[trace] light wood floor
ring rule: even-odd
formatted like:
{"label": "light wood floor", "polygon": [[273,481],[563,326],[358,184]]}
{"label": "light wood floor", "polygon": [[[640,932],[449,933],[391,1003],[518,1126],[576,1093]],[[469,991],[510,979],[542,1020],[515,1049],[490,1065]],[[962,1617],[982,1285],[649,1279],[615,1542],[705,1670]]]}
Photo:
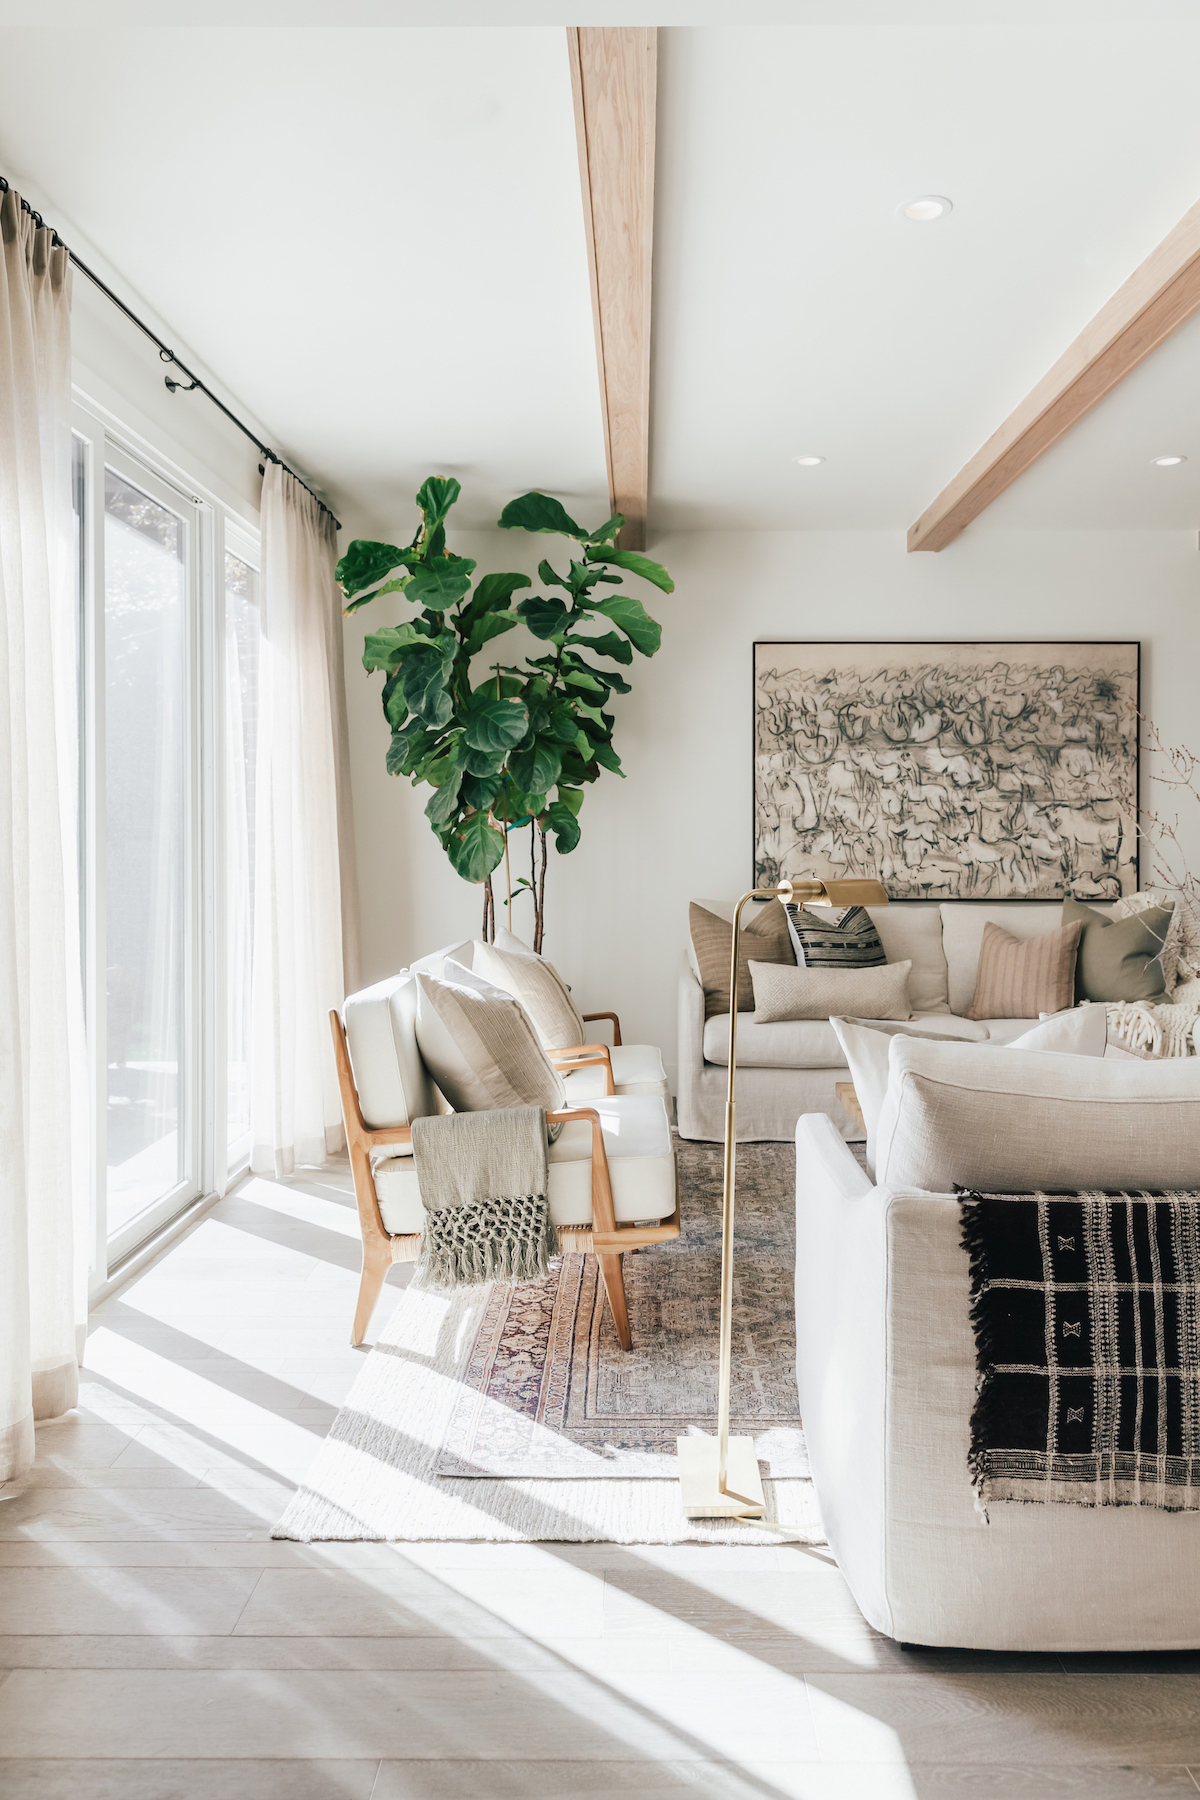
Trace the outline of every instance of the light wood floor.
{"label": "light wood floor", "polygon": [[611,1546],[293,1546],[267,1537],[362,1362],[347,1346],[359,1244],[347,1170],[317,1181],[249,1182],[92,1319],[84,1409],[40,1431],[37,1471],[24,1491],[0,1499],[0,1796],[24,1800],[532,1800],[735,1796],[735,1800],[998,1800],[1002,1796],[1197,1796],[1200,1770],[1200,1656],[1058,1658],[903,1652],[864,1625],[827,1551],[795,1549],[633,1549]]}

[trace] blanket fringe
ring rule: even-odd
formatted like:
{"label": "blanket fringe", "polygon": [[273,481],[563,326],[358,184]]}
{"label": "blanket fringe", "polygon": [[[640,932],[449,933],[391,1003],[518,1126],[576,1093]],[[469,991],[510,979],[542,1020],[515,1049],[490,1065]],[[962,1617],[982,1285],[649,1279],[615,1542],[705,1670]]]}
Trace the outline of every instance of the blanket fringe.
{"label": "blanket fringe", "polygon": [[547,1196],[537,1195],[475,1202],[426,1214],[415,1276],[425,1288],[442,1291],[497,1281],[517,1285],[540,1280],[549,1273],[551,1258],[559,1254],[558,1234],[551,1220]]}

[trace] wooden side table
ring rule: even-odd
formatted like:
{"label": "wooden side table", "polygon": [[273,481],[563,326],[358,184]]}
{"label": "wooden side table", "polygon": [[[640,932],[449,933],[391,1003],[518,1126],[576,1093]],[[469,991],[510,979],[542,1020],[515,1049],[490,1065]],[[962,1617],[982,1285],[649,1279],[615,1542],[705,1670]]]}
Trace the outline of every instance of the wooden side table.
{"label": "wooden side table", "polygon": [[865,1121],[854,1086],[852,1082],[838,1082],[835,1087],[836,1098],[865,1135],[866,1130]]}

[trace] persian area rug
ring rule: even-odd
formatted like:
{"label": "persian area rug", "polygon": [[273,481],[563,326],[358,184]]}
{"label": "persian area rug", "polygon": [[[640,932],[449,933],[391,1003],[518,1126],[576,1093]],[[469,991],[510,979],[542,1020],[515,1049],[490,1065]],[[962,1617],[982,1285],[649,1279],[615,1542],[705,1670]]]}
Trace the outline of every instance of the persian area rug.
{"label": "persian area rug", "polygon": [[541,1283],[436,1294],[413,1285],[404,1290],[307,1477],[273,1535],[305,1541],[329,1539],[772,1543],[782,1541],[824,1542],[797,1409],[794,1367],[794,1150],[790,1145],[754,1144],[739,1146],[733,1364],[733,1429],[755,1435],[768,1508],[768,1524],[685,1520],[681,1514],[673,1440],[689,1430],[716,1430],[722,1147],[678,1142],[682,1227],[680,1239],[625,1257],[625,1283],[635,1348],[625,1354],[616,1341],[594,1258],[567,1254]]}

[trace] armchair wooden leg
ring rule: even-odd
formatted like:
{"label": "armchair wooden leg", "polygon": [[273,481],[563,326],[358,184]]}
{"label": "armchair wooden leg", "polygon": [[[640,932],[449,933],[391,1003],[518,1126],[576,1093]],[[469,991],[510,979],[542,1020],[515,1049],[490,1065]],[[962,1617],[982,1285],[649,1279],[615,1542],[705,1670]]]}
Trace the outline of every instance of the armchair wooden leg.
{"label": "armchair wooden leg", "polygon": [[632,1348],[632,1335],[628,1316],[623,1278],[622,1257],[620,1253],[598,1254],[597,1258],[610,1307],[619,1344],[624,1351]]}
{"label": "armchair wooden leg", "polygon": [[362,1268],[358,1300],[352,1329],[351,1346],[357,1349],[364,1341],[374,1309],[378,1301],[391,1264],[390,1250],[386,1244],[382,1245],[364,1243]]}

